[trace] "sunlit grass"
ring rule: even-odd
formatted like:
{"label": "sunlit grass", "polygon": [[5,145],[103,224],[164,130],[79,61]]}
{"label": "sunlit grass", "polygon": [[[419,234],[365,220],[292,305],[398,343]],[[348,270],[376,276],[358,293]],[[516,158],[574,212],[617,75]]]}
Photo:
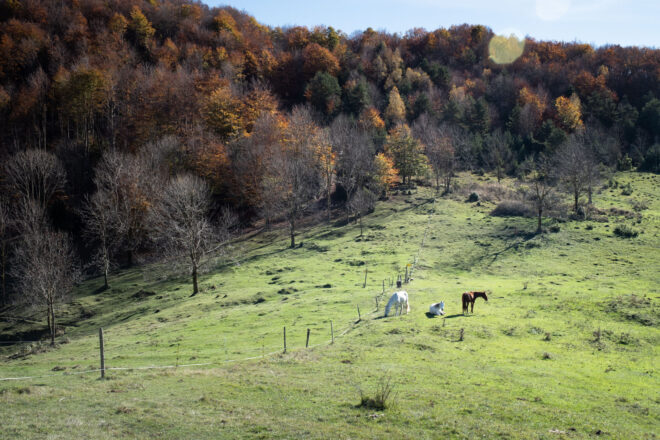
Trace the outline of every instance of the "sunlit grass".
{"label": "sunlit grass", "polygon": [[[18,347],[2,349],[0,376],[51,374],[55,376],[0,384],[0,402],[3,406],[3,437],[120,438],[512,438],[556,438],[558,430],[573,438],[589,438],[599,431],[607,438],[654,438],[658,413],[659,282],[660,177],[626,172],[615,177],[622,184],[632,183],[633,193],[625,197],[619,188],[603,188],[594,196],[597,207],[632,210],[632,201],[646,201],[640,223],[611,215],[606,222],[546,221],[545,226],[560,226],[557,232],[529,237],[524,233],[535,230],[535,219],[491,217],[494,202],[467,203],[462,194],[439,198],[428,188],[378,204],[375,212],[366,217],[363,238],[357,224],[308,226],[301,232],[301,248],[289,249],[286,231],[263,232],[236,243],[237,264],[219,266],[201,279],[202,293],[191,298],[187,277],[153,282],[149,266],[114,275],[109,292],[92,293],[102,282],[94,279],[82,286],[74,302],[62,311],[69,342],[55,349],[9,360]],[[378,320],[373,297],[415,257],[428,224],[430,228],[410,285],[411,314]],[[98,328],[102,325],[106,333],[106,366],[114,367],[168,366],[209,362],[213,365],[160,370],[108,371],[108,380],[98,381],[98,374],[66,375],[98,366]],[[383,411],[359,407],[361,393],[371,398],[387,376],[394,378],[393,406]],[[460,293],[467,290],[491,289],[488,303],[477,299],[474,316],[461,316]],[[619,222],[632,222],[642,233],[634,239],[617,238],[612,231]],[[282,350],[282,327],[286,326],[288,352],[242,362],[223,362]],[[446,301],[446,318],[426,318],[429,303]],[[334,327],[336,343],[304,350],[306,330],[311,330],[310,345],[330,341],[330,320]],[[461,175],[460,185],[495,183],[493,178]],[[4,333],[29,329],[26,323],[0,329]],[[154,294],[134,296],[140,289]],[[357,324],[357,304],[363,319]],[[367,288],[362,287],[367,267]]]}

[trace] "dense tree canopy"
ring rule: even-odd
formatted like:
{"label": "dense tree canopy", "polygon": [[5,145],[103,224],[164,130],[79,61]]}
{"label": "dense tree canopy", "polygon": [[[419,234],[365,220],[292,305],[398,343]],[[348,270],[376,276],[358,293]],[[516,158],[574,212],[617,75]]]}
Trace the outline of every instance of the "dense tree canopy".
{"label": "dense tree canopy", "polygon": [[[430,170],[449,192],[453,171],[463,169],[494,171],[498,177],[525,174],[522,165],[531,158],[569,152],[565,144],[589,150],[589,157],[608,166],[624,163],[657,172],[660,140],[660,49],[615,46],[595,47],[585,44],[497,38],[489,28],[465,24],[429,31],[414,29],[403,35],[367,30],[349,36],[331,27],[266,27],[247,14],[230,7],[213,8],[191,0],[148,0],[0,1],[0,157],[5,165],[0,181],[10,213],[22,197],[35,198],[48,212],[51,228],[77,233],[89,227],[85,221],[101,221],[91,242],[103,241],[106,227],[120,231],[119,239],[104,251],[104,272],[124,253],[128,258],[150,244],[145,219],[155,204],[158,188],[172,176],[193,174],[207,181],[216,206],[235,207],[246,222],[261,217],[268,223],[288,218],[294,238],[296,223],[307,208],[323,196],[330,214],[331,198],[349,204],[358,192],[362,208],[367,194],[386,195],[395,178],[409,182]],[[93,211],[107,204],[118,213],[110,226]],[[76,243],[80,249],[91,243]]]}

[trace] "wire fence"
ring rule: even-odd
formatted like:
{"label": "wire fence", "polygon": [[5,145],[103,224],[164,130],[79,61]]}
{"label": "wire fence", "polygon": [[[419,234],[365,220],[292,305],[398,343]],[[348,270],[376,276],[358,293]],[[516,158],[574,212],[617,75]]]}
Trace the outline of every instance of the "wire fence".
{"label": "wire fence", "polygon": [[[131,371],[160,370],[218,365],[261,359],[302,349],[302,346],[287,346],[285,341],[283,346],[263,346],[252,349],[242,349],[241,351],[261,351],[262,353],[257,355],[230,359],[191,363],[179,363],[179,352],[175,364],[161,365],[123,366],[111,366],[100,368],[92,368],[80,371],[70,371],[28,376],[1,377],[0,382],[15,381],[89,374],[95,373],[102,374],[113,371]],[[359,311],[359,304],[357,307],[358,319],[339,331],[336,335],[331,325],[331,338],[315,344],[309,345],[309,337],[304,348],[309,349],[334,344],[335,340],[345,336],[363,320],[362,316]],[[407,280],[413,281],[413,274],[417,266],[431,226],[431,221],[435,213],[436,199],[434,198],[425,229],[420,245],[413,257]],[[0,341],[0,344],[44,343],[43,341]],[[379,313],[378,302],[376,302],[376,309],[364,315],[364,319]],[[376,297],[382,296],[386,291],[383,289]],[[265,348],[269,349],[279,347],[266,353]],[[228,352],[225,346],[223,351]],[[286,335],[283,340],[286,341]]]}

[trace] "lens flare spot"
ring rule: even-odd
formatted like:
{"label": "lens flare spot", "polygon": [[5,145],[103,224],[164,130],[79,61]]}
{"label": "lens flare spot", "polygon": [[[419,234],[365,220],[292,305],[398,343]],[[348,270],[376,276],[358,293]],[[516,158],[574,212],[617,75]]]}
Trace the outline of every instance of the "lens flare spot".
{"label": "lens flare spot", "polygon": [[545,21],[554,21],[559,19],[567,13],[570,7],[570,0],[536,0],[536,13],[539,18]]}
{"label": "lens flare spot", "polygon": [[492,61],[498,64],[508,64],[513,62],[522,55],[525,45],[525,41],[512,33],[509,36],[497,35],[492,38],[489,43],[489,56]]}

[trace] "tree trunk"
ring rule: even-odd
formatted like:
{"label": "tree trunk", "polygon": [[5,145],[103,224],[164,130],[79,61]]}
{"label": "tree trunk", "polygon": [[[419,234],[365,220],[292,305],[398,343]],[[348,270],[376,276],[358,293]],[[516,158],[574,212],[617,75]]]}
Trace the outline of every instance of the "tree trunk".
{"label": "tree trunk", "polygon": [[127,263],[128,267],[132,267],[133,265],[133,252],[132,250],[128,250],[127,253]]}
{"label": "tree trunk", "polygon": [[50,328],[51,338],[51,346],[55,346],[55,338],[56,328],[55,324],[54,307],[52,300],[49,303],[49,318],[51,329]]}
{"label": "tree trunk", "polygon": [[7,304],[6,281],[6,243],[3,241],[1,245],[0,253],[1,277],[1,281],[2,299],[0,304],[4,305]]}
{"label": "tree trunk", "polygon": [[540,207],[539,206],[538,213],[538,221],[536,233],[541,233],[542,231],[542,215],[543,209]]}
{"label": "tree trunk", "polygon": [[579,193],[576,188],[576,190],[574,190],[574,211],[576,214],[578,213]]}
{"label": "tree trunk", "polygon": [[295,248],[295,219],[292,218],[290,221],[290,236],[291,242],[290,246],[291,248]]}
{"label": "tree trunk", "polygon": [[197,266],[193,265],[192,273],[193,283],[193,292],[191,296],[195,296],[198,292],[198,279]]}
{"label": "tree trunk", "polygon": [[328,222],[332,221],[331,220],[331,192],[330,188],[328,188],[327,193],[327,208]]}
{"label": "tree trunk", "polygon": [[357,214],[359,215],[360,233],[360,237],[364,236],[363,235],[363,226],[362,217],[362,213]]}
{"label": "tree trunk", "polygon": [[110,263],[109,258],[109,253],[106,244],[105,239],[103,242],[103,265],[104,285],[104,289],[108,289],[109,287],[108,279]]}

